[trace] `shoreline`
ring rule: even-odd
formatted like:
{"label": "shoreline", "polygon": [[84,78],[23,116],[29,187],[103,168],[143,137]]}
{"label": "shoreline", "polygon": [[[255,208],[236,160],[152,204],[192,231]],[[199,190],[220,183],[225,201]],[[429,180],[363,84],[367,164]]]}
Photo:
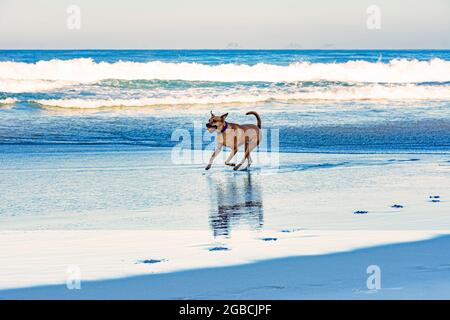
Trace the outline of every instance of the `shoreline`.
{"label": "shoreline", "polygon": [[[75,152],[92,153],[111,152],[118,153],[135,152],[139,153],[152,152],[165,152],[173,150],[174,146],[154,146],[150,144],[110,143],[93,143],[89,144],[71,143],[1,143],[0,148],[3,154],[41,154],[59,152],[59,149],[64,149],[65,152]],[[325,150],[319,149],[282,149],[275,152],[281,154],[308,154],[351,155],[442,155],[450,155],[450,149],[419,149],[396,149],[350,150],[343,149],[343,150],[335,149]],[[192,149],[185,149],[193,153],[206,152],[209,154],[212,151],[208,149]],[[260,153],[264,153],[268,151],[257,151]],[[11,149],[12,146],[16,149]],[[23,148],[26,150],[19,150]]]}

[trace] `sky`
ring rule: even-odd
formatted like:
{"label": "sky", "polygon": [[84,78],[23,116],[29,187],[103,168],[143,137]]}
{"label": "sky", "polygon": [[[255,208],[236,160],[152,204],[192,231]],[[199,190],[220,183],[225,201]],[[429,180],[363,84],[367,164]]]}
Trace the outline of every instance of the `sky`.
{"label": "sky", "polygon": [[[450,0],[240,0],[55,0],[0,0],[0,49],[199,49],[221,49],[226,48],[263,49],[450,49]],[[71,5],[75,5],[80,14],[68,11]]]}

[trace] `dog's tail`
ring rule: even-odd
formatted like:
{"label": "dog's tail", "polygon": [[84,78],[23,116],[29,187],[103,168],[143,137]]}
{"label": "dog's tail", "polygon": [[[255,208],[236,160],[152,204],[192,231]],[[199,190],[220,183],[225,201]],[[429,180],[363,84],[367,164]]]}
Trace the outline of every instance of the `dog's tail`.
{"label": "dog's tail", "polygon": [[257,126],[260,130],[261,128],[261,119],[257,112],[251,111],[249,112],[247,112],[246,115],[254,115],[256,117],[257,121]]}

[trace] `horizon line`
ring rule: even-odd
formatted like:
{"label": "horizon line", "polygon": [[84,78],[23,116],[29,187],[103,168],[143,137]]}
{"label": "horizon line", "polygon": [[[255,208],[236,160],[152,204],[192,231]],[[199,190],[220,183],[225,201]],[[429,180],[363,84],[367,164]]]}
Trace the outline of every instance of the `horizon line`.
{"label": "horizon line", "polygon": [[26,51],[24,50],[37,51],[51,51],[74,50],[98,51],[102,50],[117,51],[123,51],[127,50],[132,51],[170,51],[168,50],[177,51],[215,51],[219,50],[224,51],[372,51],[378,50],[391,51],[440,51],[450,51],[450,48],[241,48],[237,49],[225,48],[0,48],[0,51],[15,51],[19,50]]}

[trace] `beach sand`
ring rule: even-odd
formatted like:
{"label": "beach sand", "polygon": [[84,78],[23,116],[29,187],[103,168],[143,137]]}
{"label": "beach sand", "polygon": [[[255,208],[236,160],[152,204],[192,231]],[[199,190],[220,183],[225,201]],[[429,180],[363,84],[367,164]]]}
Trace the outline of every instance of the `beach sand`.
{"label": "beach sand", "polygon": [[[450,237],[442,236],[430,240],[387,245],[341,253],[283,258],[242,265],[191,270],[171,273],[146,275],[112,280],[83,282],[79,290],[68,290],[65,285],[58,285],[0,291],[0,299],[450,299],[450,293],[450,255],[448,251]],[[366,268],[376,264],[380,269],[380,289],[368,289],[366,283],[369,275]]]}
{"label": "beach sand", "polygon": [[[3,249],[0,253],[0,298],[151,298],[274,298],[447,298],[449,257],[445,246],[449,240],[445,237],[426,240],[449,233],[450,168],[447,154],[345,154],[281,153],[279,167],[257,162],[249,172],[234,172],[219,161],[206,173],[201,163],[172,164],[170,150],[101,151],[89,148],[81,152],[53,152],[40,147],[38,153],[3,153],[2,182],[10,188],[2,188],[5,211],[0,216],[0,240]],[[378,265],[383,273],[382,290],[369,292],[365,284],[368,265]],[[82,290],[68,290],[65,285],[72,269],[79,269]],[[16,193],[19,186],[28,193]]]}

